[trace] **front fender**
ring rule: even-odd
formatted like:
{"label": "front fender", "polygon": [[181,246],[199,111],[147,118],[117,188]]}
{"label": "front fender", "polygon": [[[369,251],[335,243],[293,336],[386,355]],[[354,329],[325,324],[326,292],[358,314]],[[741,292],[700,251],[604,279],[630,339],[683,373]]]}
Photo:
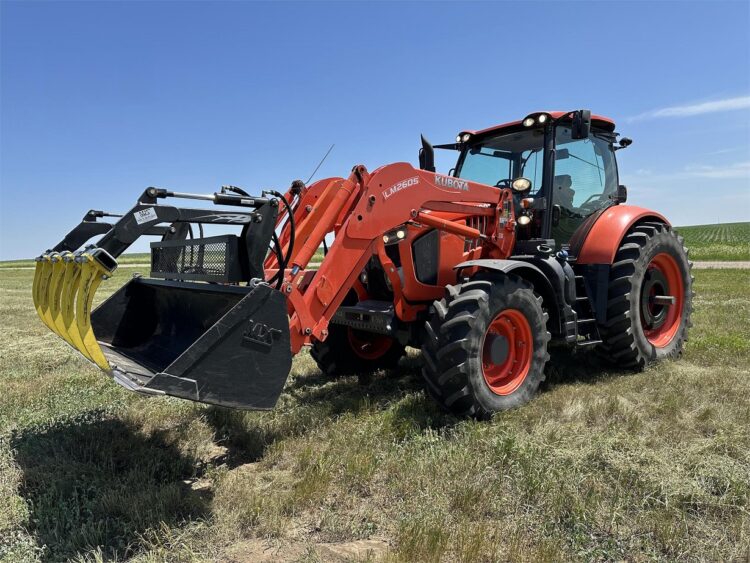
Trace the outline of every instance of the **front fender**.
{"label": "front fender", "polygon": [[550,316],[550,330],[556,335],[565,335],[566,320],[572,316],[572,310],[570,304],[575,300],[574,287],[574,273],[568,264],[563,265],[552,257],[545,258],[532,256],[527,256],[509,260],[495,259],[480,259],[463,262],[453,267],[459,272],[463,269],[476,267],[482,270],[496,271],[505,274],[513,273],[529,282],[537,293],[542,296],[546,308]]}
{"label": "front fender", "polygon": [[580,235],[583,240],[579,250],[572,249],[577,256],[576,264],[612,264],[618,249],[626,234],[633,225],[642,220],[655,220],[671,226],[668,220],[662,215],[656,212],[642,207],[623,205],[616,205],[607,209],[596,218],[593,223],[588,225],[584,223],[579,229],[584,229],[588,228],[588,232],[575,233],[573,239]]}

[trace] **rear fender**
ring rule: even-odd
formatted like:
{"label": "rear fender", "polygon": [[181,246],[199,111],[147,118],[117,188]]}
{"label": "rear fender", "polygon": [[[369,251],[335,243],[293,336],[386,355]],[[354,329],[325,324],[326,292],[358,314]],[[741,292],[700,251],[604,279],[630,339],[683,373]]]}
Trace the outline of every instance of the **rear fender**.
{"label": "rear fender", "polygon": [[[575,300],[573,271],[567,264],[563,265],[553,258],[545,258],[533,256],[524,256],[517,259],[506,260],[482,259],[467,261],[459,264],[454,268],[458,271],[468,268],[476,268],[484,270],[516,275],[531,283],[534,289],[542,298],[549,317],[548,327],[554,335],[564,335],[566,319],[572,310],[569,304]],[[571,271],[566,272],[566,268]]]}
{"label": "rear fender", "polygon": [[616,205],[608,208],[596,216],[592,216],[593,222],[585,221],[571,239],[571,254],[577,257],[576,264],[612,264],[623,239],[632,226],[641,221],[648,220],[658,221],[670,226],[669,221],[661,214],[641,207],[624,205]]}

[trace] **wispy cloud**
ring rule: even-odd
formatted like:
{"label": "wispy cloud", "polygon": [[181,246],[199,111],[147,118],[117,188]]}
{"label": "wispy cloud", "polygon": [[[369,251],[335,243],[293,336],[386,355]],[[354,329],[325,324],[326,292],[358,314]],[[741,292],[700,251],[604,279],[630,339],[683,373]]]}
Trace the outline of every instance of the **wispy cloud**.
{"label": "wispy cloud", "polygon": [[694,166],[687,167],[685,171],[689,176],[698,177],[719,179],[738,178],[746,178],[750,177],[750,161],[746,162],[741,162],[726,166],[714,166],[710,165]]}
{"label": "wispy cloud", "polygon": [[737,147],[721,149],[714,151],[706,153],[704,154],[709,155],[718,155],[730,153],[735,152],[742,150],[743,150],[747,151],[749,147],[747,146],[740,146],[742,147]]}
{"label": "wispy cloud", "polygon": [[648,169],[640,169],[635,171],[631,177],[636,183],[647,184],[678,182],[701,178],[710,179],[731,179],[750,180],[750,161],[742,161],[724,165],[694,164],[677,171],[654,174]]}
{"label": "wispy cloud", "polygon": [[668,107],[649,111],[629,118],[629,122],[652,118],[679,117],[688,117],[712,113],[745,109],[750,108],[750,96],[737,97],[686,105]]}

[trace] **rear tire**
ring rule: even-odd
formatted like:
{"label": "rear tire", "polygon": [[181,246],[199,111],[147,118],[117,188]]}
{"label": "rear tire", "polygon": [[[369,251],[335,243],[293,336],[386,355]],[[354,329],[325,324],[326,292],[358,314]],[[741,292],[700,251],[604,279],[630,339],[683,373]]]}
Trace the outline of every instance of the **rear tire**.
{"label": "rear tire", "polygon": [[321,371],[328,376],[333,377],[348,375],[365,375],[381,369],[391,369],[397,366],[399,359],[405,354],[405,348],[396,340],[390,337],[355,330],[344,326],[331,324],[328,328],[329,334],[325,341],[317,341],[312,345],[311,354]]}
{"label": "rear tire", "polygon": [[532,286],[517,276],[481,274],[474,279],[458,286],[447,286],[447,296],[434,304],[429,318],[425,324],[426,337],[423,347],[424,364],[423,373],[429,395],[445,408],[457,415],[487,419],[494,413],[519,406],[531,400],[544,378],[544,366],[549,358],[547,347],[550,337],[546,324],[548,317],[542,307],[542,299],[534,293]]}
{"label": "rear tire", "polygon": [[[691,267],[683,239],[666,225],[655,222],[645,222],[639,224],[628,233],[622,242],[611,267],[606,320],[600,327],[603,344],[599,346],[600,355],[617,366],[639,370],[654,362],[667,358],[677,357],[681,354],[691,325],[692,303],[692,286]],[[653,302],[654,295],[667,295],[675,297],[674,305],[660,305]]]}

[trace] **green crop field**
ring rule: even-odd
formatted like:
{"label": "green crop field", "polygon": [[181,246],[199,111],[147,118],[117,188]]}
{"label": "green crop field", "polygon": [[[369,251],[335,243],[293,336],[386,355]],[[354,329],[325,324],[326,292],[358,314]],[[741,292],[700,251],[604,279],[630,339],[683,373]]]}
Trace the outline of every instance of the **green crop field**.
{"label": "green crop field", "polygon": [[[685,243],[690,251],[691,260],[718,261],[750,261],[750,222],[721,224],[680,227],[676,227],[677,231],[685,238]],[[122,265],[150,264],[150,258],[148,253],[132,253],[121,256],[117,261]],[[29,260],[0,261],[0,269],[6,268],[29,267],[34,264]],[[312,262],[320,262],[323,258],[323,252],[320,248],[313,257]]]}
{"label": "green crop field", "polygon": [[750,260],[750,221],[740,223],[734,223],[681,227],[677,227],[677,231],[685,238],[685,244],[690,250],[690,256],[692,260],[720,261],[745,261]]}
{"label": "green crop field", "polygon": [[[121,389],[41,325],[31,305],[31,269],[0,270],[0,316],[4,321],[0,366],[0,560],[5,561],[348,561],[556,561],[579,560],[746,561],[750,554],[750,274],[748,270],[697,270],[694,324],[684,357],[636,374],[602,366],[589,354],[572,358],[565,351],[554,352],[542,393],[530,404],[484,423],[457,419],[441,412],[423,392],[418,371],[421,358],[414,351],[397,370],[362,379],[353,376],[330,381],[321,375],[307,352],[298,356],[276,410],[260,414],[231,411],[168,398],[144,398]],[[100,290],[104,298],[129,276],[125,268]]]}

